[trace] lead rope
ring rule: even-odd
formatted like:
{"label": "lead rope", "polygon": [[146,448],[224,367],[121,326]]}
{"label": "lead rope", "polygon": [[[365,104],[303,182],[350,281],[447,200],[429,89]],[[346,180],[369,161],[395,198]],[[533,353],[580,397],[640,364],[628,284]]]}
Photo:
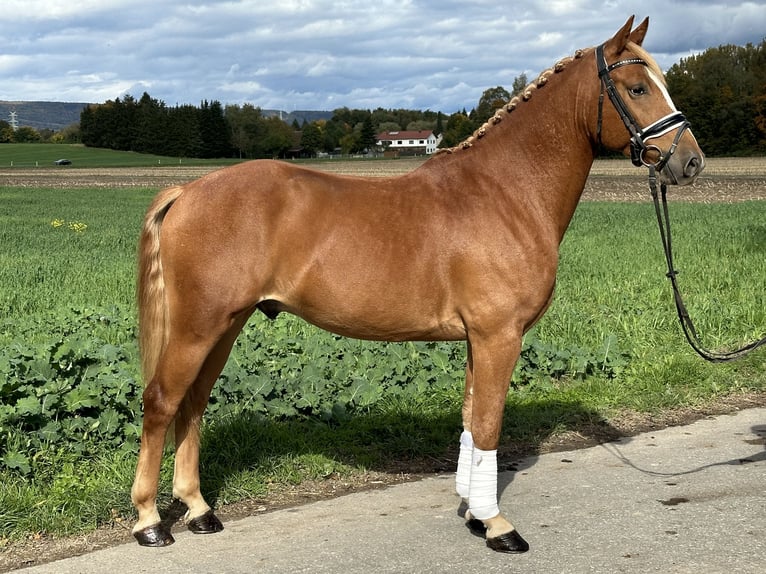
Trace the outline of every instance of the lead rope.
{"label": "lead rope", "polygon": [[667,188],[665,183],[660,184],[658,193],[656,169],[654,165],[649,165],[649,185],[655,208],[659,229],[668,270],[667,276],[671,281],[677,313],[683,331],[691,347],[704,359],[711,362],[727,362],[740,358],[750,352],[766,344],[766,336],[734,351],[726,352],[716,352],[705,349],[700,340],[691,318],[685,306],[678,286],[677,273],[674,267],[672,251],[669,213],[666,196]]}

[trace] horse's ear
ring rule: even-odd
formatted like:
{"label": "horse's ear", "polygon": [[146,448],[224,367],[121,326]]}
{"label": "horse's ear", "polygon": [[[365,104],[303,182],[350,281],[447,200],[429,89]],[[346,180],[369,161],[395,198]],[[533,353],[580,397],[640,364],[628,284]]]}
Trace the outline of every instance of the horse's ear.
{"label": "horse's ear", "polygon": [[634,19],[634,16],[631,16],[620,30],[609,40],[605,43],[605,47],[613,54],[619,54],[625,49],[629,40],[631,40],[631,30]]}
{"label": "horse's ear", "polygon": [[646,17],[641,24],[634,29],[630,34],[629,39],[636,44],[640,46],[642,44],[647,32],[648,28],[649,21],[649,17]]}

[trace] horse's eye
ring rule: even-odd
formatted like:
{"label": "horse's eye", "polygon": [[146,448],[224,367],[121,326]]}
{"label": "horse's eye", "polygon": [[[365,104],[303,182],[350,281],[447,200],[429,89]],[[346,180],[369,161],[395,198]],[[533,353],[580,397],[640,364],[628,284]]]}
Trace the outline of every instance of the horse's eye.
{"label": "horse's eye", "polygon": [[644,95],[648,93],[648,91],[644,85],[640,84],[632,87],[628,90],[631,97],[639,97]]}

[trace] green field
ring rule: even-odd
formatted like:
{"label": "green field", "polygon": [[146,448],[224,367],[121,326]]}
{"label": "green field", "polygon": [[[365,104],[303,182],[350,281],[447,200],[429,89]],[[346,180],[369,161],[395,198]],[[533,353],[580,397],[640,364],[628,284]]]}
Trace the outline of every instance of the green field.
{"label": "green field", "polygon": [[25,168],[32,167],[51,167],[56,160],[67,159],[71,161],[71,165],[58,167],[58,169],[66,169],[112,167],[129,167],[172,166],[182,165],[187,166],[221,164],[226,162],[219,159],[209,160],[190,158],[177,158],[95,148],[89,148],[82,145],[72,144],[0,144],[0,169],[11,167]]}
{"label": "green field", "polygon": [[[131,521],[129,496],[140,420],[140,386],[135,345],[134,260],[136,241],[144,209],[157,189],[63,189],[0,187],[0,378],[0,460],[0,543],[38,533],[73,534],[114,520]],[[459,435],[464,350],[461,344],[383,344],[343,340],[285,316],[273,323],[254,316],[241,337],[209,409],[203,444],[204,489],[218,505],[271,493],[280,488],[333,475],[354,476],[371,469],[380,471],[447,458]],[[597,426],[606,427],[624,412],[654,413],[703,405],[719,397],[766,387],[766,360],[763,351],[733,365],[711,365],[698,358],[686,345],[676,321],[651,204],[587,202],[580,206],[563,245],[557,294],[553,306],[527,340],[526,355],[508,400],[503,443],[530,452],[551,436]],[[766,324],[766,261],[764,257],[766,201],[728,204],[672,204],[677,262],[690,310],[706,343],[713,347],[734,345],[763,334]],[[171,463],[168,459],[163,470],[163,495],[168,497]]]}

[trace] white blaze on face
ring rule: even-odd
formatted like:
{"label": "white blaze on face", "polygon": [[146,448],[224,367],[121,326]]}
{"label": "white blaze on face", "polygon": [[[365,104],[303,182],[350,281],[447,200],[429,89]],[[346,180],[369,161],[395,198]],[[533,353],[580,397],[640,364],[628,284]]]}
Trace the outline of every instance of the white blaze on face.
{"label": "white blaze on face", "polygon": [[660,91],[660,92],[664,97],[666,101],[672,112],[676,112],[677,110],[661,78],[658,78],[654,72],[650,69],[647,69],[649,77],[650,77]]}
{"label": "white blaze on face", "polygon": [[[664,98],[671,111],[651,124],[644,127],[642,131],[646,133],[652,132],[655,127],[670,119],[676,119],[677,121],[670,123],[660,130],[645,137],[645,141],[657,138],[679,128],[685,120],[683,116],[679,113],[672,100],[662,80],[652,70],[647,68],[648,75]],[[678,113],[678,118],[671,118]]]}

